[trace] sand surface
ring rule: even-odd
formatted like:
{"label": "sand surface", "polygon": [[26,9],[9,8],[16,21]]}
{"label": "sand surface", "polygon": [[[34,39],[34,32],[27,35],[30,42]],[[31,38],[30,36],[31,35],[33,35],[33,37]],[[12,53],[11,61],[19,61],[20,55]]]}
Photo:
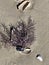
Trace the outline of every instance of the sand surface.
{"label": "sand surface", "polygon": [[[32,52],[30,54],[26,55],[20,54],[20,53],[16,51],[16,49],[12,47],[9,49],[7,49],[2,46],[1,45],[0,43],[0,65],[49,65],[49,0],[35,0],[34,3],[35,1],[34,8],[33,9],[25,11],[26,12],[18,11],[16,8],[16,2],[13,0],[0,0],[0,23],[5,23],[7,26],[11,24],[16,25],[14,24],[18,21],[16,20],[20,20],[18,19],[20,18],[25,21],[27,21],[27,20],[30,15],[32,19],[34,19],[35,24],[36,22],[35,26],[36,30],[35,29],[36,40],[32,46],[31,45]],[[43,62],[40,62],[40,61],[36,59],[36,55],[38,54],[41,54],[43,58]]]}

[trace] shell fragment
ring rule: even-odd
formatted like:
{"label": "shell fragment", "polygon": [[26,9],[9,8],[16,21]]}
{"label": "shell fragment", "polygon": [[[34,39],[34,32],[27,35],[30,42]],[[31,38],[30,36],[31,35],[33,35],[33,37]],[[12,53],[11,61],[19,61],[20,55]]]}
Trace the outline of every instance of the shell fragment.
{"label": "shell fragment", "polygon": [[27,49],[24,49],[23,53],[28,54],[32,51],[31,50],[30,48],[25,48]]}
{"label": "shell fragment", "polygon": [[42,56],[39,54],[37,54],[36,58],[40,61],[42,62],[43,60]]}
{"label": "shell fragment", "polygon": [[18,52],[24,55],[25,54],[29,54],[31,51],[31,49],[29,48],[25,49],[22,51],[20,51]]}
{"label": "shell fragment", "polygon": [[32,5],[31,1],[27,0],[22,0],[21,2],[20,0],[16,6],[18,7],[16,8],[22,11],[23,10],[29,9]]}

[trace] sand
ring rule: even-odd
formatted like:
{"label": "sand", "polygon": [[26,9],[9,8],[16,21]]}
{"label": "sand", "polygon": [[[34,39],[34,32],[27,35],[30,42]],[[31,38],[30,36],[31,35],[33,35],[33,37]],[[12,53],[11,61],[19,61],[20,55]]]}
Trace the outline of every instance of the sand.
{"label": "sand", "polygon": [[[5,49],[3,45],[2,47],[0,43],[0,65],[49,65],[49,0],[35,0],[34,3],[35,1],[34,8],[33,9],[22,12],[23,11],[18,11],[16,8],[16,2],[13,0],[0,0],[0,23],[5,23],[7,26],[11,24],[15,25],[15,24],[17,21],[18,20],[21,18],[22,20],[27,21],[27,20],[30,15],[32,19],[32,21],[33,19],[36,24],[35,25],[35,30],[36,28],[35,32],[36,40],[31,47],[32,52],[31,53],[27,55],[25,54],[21,54],[17,51],[16,50],[16,49],[12,47],[7,49],[6,48]],[[38,54],[42,54],[41,55],[43,58],[43,62],[40,62],[40,61],[36,59],[36,55]]]}

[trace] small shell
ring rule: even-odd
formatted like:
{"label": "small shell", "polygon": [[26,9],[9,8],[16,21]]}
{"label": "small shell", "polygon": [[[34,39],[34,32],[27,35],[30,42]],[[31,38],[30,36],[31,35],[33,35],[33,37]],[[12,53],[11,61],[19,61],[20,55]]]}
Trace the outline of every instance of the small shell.
{"label": "small shell", "polygon": [[24,49],[23,53],[28,54],[32,51],[31,50],[30,48],[25,48],[27,49]]}
{"label": "small shell", "polygon": [[31,8],[33,3],[31,1],[27,0],[20,0],[16,6],[18,7],[16,8],[22,11],[30,8]]}
{"label": "small shell", "polygon": [[31,51],[31,49],[27,48],[29,49],[24,49],[24,51],[19,51],[20,54],[25,55],[30,53]]}
{"label": "small shell", "polygon": [[43,60],[42,56],[39,54],[37,54],[36,58],[40,61],[42,62]]}

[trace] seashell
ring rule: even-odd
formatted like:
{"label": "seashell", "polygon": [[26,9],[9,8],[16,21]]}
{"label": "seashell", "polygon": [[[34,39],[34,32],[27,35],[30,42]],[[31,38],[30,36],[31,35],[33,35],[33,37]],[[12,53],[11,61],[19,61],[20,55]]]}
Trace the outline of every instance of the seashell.
{"label": "seashell", "polygon": [[39,54],[37,54],[36,58],[40,61],[42,62],[43,60],[42,56]]}
{"label": "seashell", "polygon": [[20,0],[16,6],[17,6],[17,9],[22,10],[20,11],[28,9],[32,7],[32,5],[31,1],[27,0],[21,0],[21,3]]}
{"label": "seashell", "polygon": [[23,53],[28,54],[32,51],[31,50],[30,48],[25,48],[27,49],[24,49]]}
{"label": "seashell", "polygon": [[31,49],[29,48],[27,49],[22,50],[24,51],[19,51],[20,54],[25,55],[30,53],[31,51]]}

